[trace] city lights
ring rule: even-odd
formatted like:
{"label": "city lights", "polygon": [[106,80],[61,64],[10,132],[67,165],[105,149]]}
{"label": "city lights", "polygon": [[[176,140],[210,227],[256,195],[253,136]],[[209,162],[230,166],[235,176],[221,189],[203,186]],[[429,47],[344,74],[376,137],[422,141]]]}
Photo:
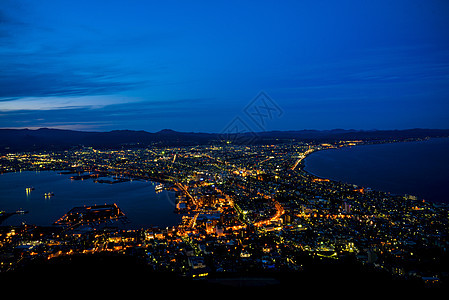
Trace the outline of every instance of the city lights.
{"label": "city lights", "polygon": [[[35,153],[12,153],[0,157],[1,172],[58,170],[63,174],[68,174],[67,180],[90,180],[98,184],[119,184],[135,178],[156,181],[155,191],[172,190],[176,195],[175,212],[182,215],[182,221],[175,226],[163,229],[159,227],[127,229],[100,227],[102,223],[120,220],[126,217],[115,204],[74,208],[56,222],[57,226],[49,232],[31,224],[13,228],[1,227],[0,237],[1,271],[11,271],[31,258],[41,257],[49,260],[66,256],[111,253],[133,254],[141,257],[154,271],[171,271],[195,279],[206,278],[222,272],[271,271],[301,271],[303,257],[322,260],[341,261],[351,257],[362,265],[370,265],[402,278],[417,278],[428,274],[413,262],[430,259],[439,260],[438,256],[429,257],[425,249],[447,249],[446,235],[448,226],[447,209],[410,195],[399,196],[313,176],[303,170],[303,159],[312,152],[335,146],[361,144],[361,141],[340,141],[334,145],[306,143],[242,146],[229,144],[182,147],[145,148],[129,150],[114,150],[86,148],[57,152]],[[1,212],[0,217],[6,220],[12,213]],[[26,186],[25,191],[28,196],[34,188]],[[434,283],[436,277],[431,278],[426,281]],[[105,176],[115,180],[100,179]],[[29,235],[31,227],[34,233]]]}

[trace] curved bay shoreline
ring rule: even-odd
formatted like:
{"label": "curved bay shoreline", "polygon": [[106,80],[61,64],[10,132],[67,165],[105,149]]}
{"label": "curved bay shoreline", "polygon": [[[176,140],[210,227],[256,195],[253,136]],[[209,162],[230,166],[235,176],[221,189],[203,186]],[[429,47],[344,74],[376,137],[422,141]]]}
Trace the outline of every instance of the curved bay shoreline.
{"label": "curved bay shoreline", "polygon": [[[413,144],[430,148],[430,143],[435,144],[432,146],[447,148],[449,145],[449,137],[436,138],[380,143],[366,143],[335,148],[325,148],[317,149],[305,156],[299,165],[302,171],[314,177],[366,188],[387,193],[392,195],[411,196],[416,196],[418,199],[428,201],[440,206],[449,206],[449,199],[442,196],[444,192],[442,183],[436,188],[432,186],[433,191],[430,193],[424,193],[426,184],[422,182],[417,182],[410,188],[406,188],[405,185],[398,176],[395,177],[391,174],[394,169],[393,164],[398,164],[397,161],[387,164],[380,164],[373,167],[369,161],[363,155],[368,156],[373,153],[366,154],[361,153],[361,149],[368,149],[372,152],[374,150],[367,147],[380,147],[384,148],[393,145],[406,145],[413,148]],[[438,172],[432,172],[431,167],[427,168],[429,174],[423,177],[433,176],[431,180],[423,178],[432,183],[438,180],[449,181],[449,176],[441,176],[441,171],[445,166],[449,167],[446,153],[440,150],[442,162],[438,168]],[[380,169],[391,178],[397,179],[397,187],[392,188],[394,183],[379,178]],[[356,170],[364,169],[358,174],[363,176],[355,176],[354,171],[347,167],[349,163],[348,152],[357,152],[350,158],[350,163],[354,163],[356,166],[349,166]],[[329,165],[334,158],[336,163],[336,157],[342,157],[346,161],[338,162],[338,167]],[[414,169],[408,167],[401,170],[407,177],[411,177],[410,173],[419,174],[419,172],[410,171],[405,169]],[[432,192],[440,196],[440,200],[434,200],[438,196],[429,197]],[[315,156],[312,161],[315,165],[311,168],[311,157]],[[390,147],[391,153],[398,150]],[[361,162],[365,163],[363,166],[356,165]],[[414,163],[419,165],[419,160],[415,160]],[[420,193],[413,193],[420,189]],[[417,188],[420,184],[424,187]],[[323,156],[324,151],[328,154]],[[316,156],[319,152],[321,157]],[[343,155],[341,151],[347,152]],[[436,156],[431,159],[438,159]],[[386,149],[381,149],[384,153]],[[323,169],[326,164],[326,170]],[[442,175],[447,175],[446,172]]]}

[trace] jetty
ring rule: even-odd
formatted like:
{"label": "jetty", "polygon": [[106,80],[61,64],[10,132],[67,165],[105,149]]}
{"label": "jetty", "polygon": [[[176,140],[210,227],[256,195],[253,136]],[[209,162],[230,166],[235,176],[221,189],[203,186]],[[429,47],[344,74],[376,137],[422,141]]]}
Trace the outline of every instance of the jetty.
{"label": "jetty", "polygon": [[13,215],[18,214],[25,214],[29,212],[21,209],[20,209],[14,212],[9,212],[9,213],[4,211],[0,211],[0,224],[8,218]]}
{"label": "jetty", "polygon": [[127,221],[126,217],[123,211],[115,204],[109,204],[89,206],[77,207],[72,208],[72,209],[54,223],[54,225],[59,225],[71,227],[88,224],[93,225],[108,221],[113,221],[118,220]]}

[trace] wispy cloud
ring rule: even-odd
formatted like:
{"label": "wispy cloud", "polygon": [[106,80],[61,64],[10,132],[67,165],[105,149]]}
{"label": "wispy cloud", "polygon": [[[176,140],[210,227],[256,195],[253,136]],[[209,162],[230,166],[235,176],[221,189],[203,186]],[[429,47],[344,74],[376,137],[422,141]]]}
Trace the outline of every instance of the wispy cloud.
{"label": "wispy cloud", "polygon": [[[173,119],[198,119],[207,114],[208,109],[206,104],[215,99],[207,98],[186,98],[166,100],[144,101],[140,98],[124,97],[115,95],[99,95],[97,96],[63,97],[21,98],[10,101],[0,102],[0,128],[40,128],[44,127],[53,128],[83,130],[109,130],[126,128],[130,129],[161,128],[175,128]],[[211,116],[211,118],[218,118],[218,116]]]}
{"label": "wispy cloud", "polygon": [[445,87],[448,95],[447,87],[449,83],[449,51],[443,51],[419,45],[420,46],[377,48],[360,51],[352,56],[330,61],[302,66],[291,72],[289,77],[281,77],[277,90],[285,94],[290,94],[297,98],[307,98],[314,101],[348,98],[356,99],[367,98],[374,100],[379,96],[392,98],[399,95],[410,96],[419,93],[427,92],[429,96],[434,95],[436,86]]}
{"label": "wispy cloud", "polygon": [[103,108],[110,105],[136,102],[140,101],[140,99],[129,97],[113,95],[97,95],[93,96],[88,96],[44,97],[34,97],[12,98],[8,98],[3,101],[0,101],[0,112],[31,111],[61,110],[66,109],[72,109],[87,108],[94,109]]}
{"label": "wispy cloud", "polygon": [[141,77],[137,80],[133,71],[117,63],[117,57],[108,57],[108,49],[113,49],[112,45],[102,45],[103,47],[84,46],[93,44],[92,37],[76,36],[73,40],[68,37],[62,38],[65,32],[57,32],[56,28],[42,26],[35,21],[31,23],[20,16],[20,12],[14,11],[12,0],[5,7],[0,9],[0,100],[27,97],[72,96],[114,94],[132,89],[143,84],[148,86],[149,82]]}

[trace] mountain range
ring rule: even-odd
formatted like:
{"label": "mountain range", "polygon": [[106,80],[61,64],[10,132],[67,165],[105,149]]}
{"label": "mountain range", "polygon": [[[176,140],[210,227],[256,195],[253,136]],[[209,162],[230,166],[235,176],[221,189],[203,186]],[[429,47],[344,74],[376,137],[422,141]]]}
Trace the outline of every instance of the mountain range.
{"label": "mountain range", "polygon": [[266,144],[281,143],[290,140],[310,142],[330,142],[338,140],[368,140],[372,141],[389,140],[400,140],[412,138],[439,137],[449,137],[449,129],[422,129],[418,128],[403,130],[355,130],[351,129],[315,130],[277,131],[234,133],[214,133],[182,132],[166,129],[153,133],[145,131],[121,130],[115,130],[107,132],[92,132],[42,128],[37,130],[23,129],[0,129],[0,152],[34,151],[47,150],[60,150],[83,146],[88,146],[101,148],[144,147],[149,145],[170,146],[180,146],[230,142],[236,144]]}

